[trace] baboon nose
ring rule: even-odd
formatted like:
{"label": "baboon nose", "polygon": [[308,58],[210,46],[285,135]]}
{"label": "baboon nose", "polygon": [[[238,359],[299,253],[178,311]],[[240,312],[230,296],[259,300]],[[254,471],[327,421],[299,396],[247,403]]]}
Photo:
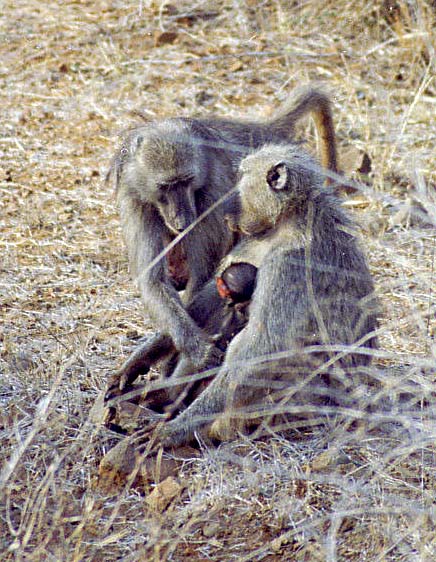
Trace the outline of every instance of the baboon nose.
{"label": "baboon nose", "polygon": [[195,214],[191,213],[185,213],[185,214],[181,216],[177,216],[174,221],[174,225],[178,232],[182,232],[183,231],[187,228],[194,222],[196,218]]}
{"label": "baboon nose", "polygon": [[181,233],[188,227],[190,223],[178,223],[175,225],[175,229],[177,233]]}
{"label": "baboon nose", "polygon": [[179,232],[180,233],[184,230],[189,226],[189,222],[183,218],[176,218],[174,222],[174,226],[178,233]]}

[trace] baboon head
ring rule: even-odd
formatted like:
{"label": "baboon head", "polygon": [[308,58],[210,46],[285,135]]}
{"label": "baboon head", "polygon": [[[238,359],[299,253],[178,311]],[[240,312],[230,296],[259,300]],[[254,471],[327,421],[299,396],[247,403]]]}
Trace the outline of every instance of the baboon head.
{"label": "baboon head", "polygon": [[166,226],[172,233],[177,234],[187,228],[197,217],[195,194],[204,184],[205,167],[202,162],[201,146],[195,142],[195,137],[190,133],[188,124],[168,120],[138,128],[130,135],[125,152],[125,162],[122,162],[121,181],[127,184],[129,191],[139,199],[141,203],[149,203],[156,207]]}
{"label": "baboon head", "polygon": [[220,297],[234,303],[244,302],[250,300],[254,291],[256,283],[257,269],[253,264],[243,262],[239,262],[230,265],[223,271],[221,275],[216,278],[217,289]]}
{"label": "baboon head", "polygon": [[299,147],[291,145],[267,145],[244,159],[241,163],[239,169],[240,177],[237,187],[239,199],[238,210],[227,218],[228,223],[235,227],[243,233],[249,235],[259,234],[275,227],[284,218],[288,218],[300,214],[307,201],[322,185],[322,176],[317,172],[321,169],[312,158]]}

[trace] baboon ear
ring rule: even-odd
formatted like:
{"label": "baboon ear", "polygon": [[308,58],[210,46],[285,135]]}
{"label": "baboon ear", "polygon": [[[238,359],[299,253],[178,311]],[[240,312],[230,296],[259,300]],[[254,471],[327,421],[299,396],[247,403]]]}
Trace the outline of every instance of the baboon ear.
{"label": "baboon ear", "polygon": [[266,179],[268,184],[270,188],[277,191],[284,190],[288,185],[288,168],[284,162],[280,162],[268,170]]}

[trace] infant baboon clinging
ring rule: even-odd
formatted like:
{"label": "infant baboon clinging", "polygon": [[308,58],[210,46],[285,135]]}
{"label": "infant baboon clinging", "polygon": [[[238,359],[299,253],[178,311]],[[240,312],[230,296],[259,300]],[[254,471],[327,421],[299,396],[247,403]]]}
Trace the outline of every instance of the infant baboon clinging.
{"label": "infant baboon clinging", "polygon": [[[199,119],[175,118],[149,122],[132,131],[115,157],[109,175],[114,178],[126,242],[128,247],[131,270],[137,279],[145,306],[157,328],[170,337],[175,347],[195,372],[221,362],[221,357],[214,344],[187,311],[198,291],[212,276],[219,262],[235,243],[234,235],[226,228],[223,207],[219,205],[192,229],[167,256],[167,260],[159,260],[150,268],[151,263],[174,238],[227,193],[234,186],[239,162],[251,150],[272,142],[286,142],[293,139],[296,122],[306,114],[313,113],[321,141],[322,163],[331,170],[337,171],[335,136],[329,100],[323,93],[311,88],[298,90],[273,118],[260,123],[215,119]],[[110,382],[108,396],[134,380],[142,371],[143,363],[150,363],[145,351],[139,348]],[[182,301],[176,290],[182,288],[186,280],[186,287]]]}
{"label": "infant baboon clinging", "polygon": [[[248,321],[248,313],[249,303],[255,286],[257,268],[247,263],[240,262],[232,264],[219,273],[215,280],[211,279],[195,296],[187,309],[194,321],[211,339],[217,348],[224,353],[233,337],[241,331]],[[123,367],[123,373],[127,378],[127,382],[122,381],[126,391],[129,391],[128,385],[131,369],[140,370],[144,374],[159,361],[166,361],[166,367],[169,372],[176,368],[179,357],[171,338],[158,333],[147,339],[138,350],[138,352],[130,357]],[[147,393],[146,402],[142,397],[142,405],[161,413],[170,411],[174,414],[190,404],[209,381],[209,377],[192,382],[185,382]],[[106,420],[108,426],[113,427],[112,420],[117,411],[110,406],[110,413]],[[119,394],[113,389],[105,395],[107,401]],[[135,389],[143,395],[146,387]]]}
{"label": "infant baboon clinging", "polygon": [[224,299],[228,299],[232,304],[244,303],[250,300],[254,291],[257,273],[257,267],[250,263],[242,262],[233,263],[224,269],[220,276],[217,277],[216,282],[219,295]]}
{"label": "infant baboon clinging", "polygon": [[255,289],[251,300],[248,325],[232,340],[227,350],[224,363],[213,381],[191,405],[174,419],[157,428],[157,439],[165,446],[179,445],[192,440],[195,431],[208,427],[216,416],[225,412],[231,420],[243,415],[250,409],[265,409],[267,402],[276,399],[292,401],[288,391],[296,383],[303,382],[317,369],[321,371],[325,363],[345,370],[370,363],[369,349],[377,346],[374,334],[377,324],[373,283],[364,257],[353,235],[353,224],[341,208],[336,198],[323,185],[323,178],[315,161],[296,145],[267,145],[244,159],[240,166],[241,177],[238,185],[239,209],[230,222],[246,236],[223,261],[226,267],[232,263],[247,262],[258,268]]}

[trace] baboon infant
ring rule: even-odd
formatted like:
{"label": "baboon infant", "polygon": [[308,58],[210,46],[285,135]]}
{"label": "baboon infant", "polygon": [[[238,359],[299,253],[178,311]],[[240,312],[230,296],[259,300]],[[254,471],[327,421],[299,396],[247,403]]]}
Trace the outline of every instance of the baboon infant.
{"label": "baboon infant", "polygon": [[[211,279],[197,294],[187,309],[192,318],[197,324],[211,339],[216,347],[224,353],[233,337],[243,329],[247,323],[249,306],[256,282],[257,268],[250,263],[236,262],[220,269],[215,279]],[[131,391],[130,383],[135,377],[131,376],[132,370],[135,375],[140,371],[145,374],[160,361],[166,361],[161,367],[165,375],[171,376],[178,367],[179,355],[170,336],[157,333],[147,339],[125,363],[122,371],[127,380],[123,385],[125,393]],[[177,410],[189,404],[208,382],[209,378],[194,384],[172,385],[153,393],[148,391],[146,405],[159,412],[171,407],[181,391],[189,386],[190,390],[178,404]],[[106,402],[121,393],[115,389],[111,388],[106,393]],[[111,427],[111,415],[107,420]]]}
{"label": "baboon infant", "polygon": [[[245,237],[224,260],[221,270],[240,262],[249,263],[257,268],[257,279],[250,306],[248,325],[230,342],[224,362],[215,378],[193,403],[174,419],[156,428],[158,442],[166,446],[177,446],[192,440],[196,431],[207,429],[218,415],[225,413],[232,426],[239,417],[267,413],[273,403],[292,403],[292,388],[310,378],[316,370],[327,372],[329,365],[343,371],[368,364],[371,358],[368,348],[375,348],[377,344],[374,333],[377,323],[373,283],[363,254],[354,236],[352,223],[328,188],[324,187],[322,174],[316,162],[297,145],[271,145],[264,147],[245,158],[240,165],[240,179],[237,186],[239,205],[229,220]],[[146,431],[136,441],[139,449],[150,434]]]}
{"label": "baboon infant", "polygon": [[[241,262],[231,264],[218,273],[215,279],[211,279],[196,295],[188,310],[195,322],[209,335],[216,346],[224,353],[229,343],[245,326],[248,320],[248,311],[251,297],[255,287],[257,268],[251,264]],[[208,376],[202,379],[169,386],[152,391],[148,390],[145,401],[143,396],[146,386],[135,389],[141,392],[137,396],[142,406],[153,410],[157,413],[169,413],[173,415],[182,410],[194,400],[204,389],[212,377]],[[128,361],[133,361],[134,369],[141,368],[144,374],[157,362],[163,360],[167,362],[164,366],[170,373],[177,367],[179,356],[170,337],[159,333],[150,337],[139,350],[139,357],[132,356]],[[106,419],[106,425],[112,429],[117,430],[113,422],[117,410],[110,406],[110,412]],[[130,374],[126,364],[124,372]],[[135,402],[136,395],[132,398]]]}
{"label": "baboon infant", "polygon": [[[326,95],[312,88],[297,89],[289,100],[271,119],[260,122],[246,122],[221,119],[199,119],[175,118],[152,121],[138,127],[131,132],[114,158],[109,175],[115,182],[125,238],[128,246],[130,267],[138,282],[144,303],[155,325],[162,333],[162,343],[168,336],[193,373],[222,362],[222,355],[213,341],[192,316],[193,302],[200,289],[210,280],[220,261],[236,242],[234,234],[225,226],[223,206],[216,204],[235,184],[238,167],[241,160],[250,151],[271,142],[288,142],[294,138],[296,121],[308,113],[313,114],[320,138],[322,162],[329,170],[337,171],[335,135],[329,99]],[[109,383],[107,399],[130,384],[150,361],[147,344],[135,352]],[[168,254],[166,259],[157,259],[159,255],[172,240],[194,222],[203,212],[209,212]],[[182,300],[177,291],[185,287]]]}

